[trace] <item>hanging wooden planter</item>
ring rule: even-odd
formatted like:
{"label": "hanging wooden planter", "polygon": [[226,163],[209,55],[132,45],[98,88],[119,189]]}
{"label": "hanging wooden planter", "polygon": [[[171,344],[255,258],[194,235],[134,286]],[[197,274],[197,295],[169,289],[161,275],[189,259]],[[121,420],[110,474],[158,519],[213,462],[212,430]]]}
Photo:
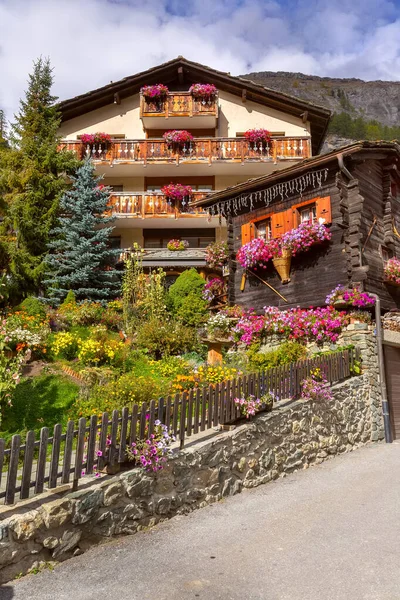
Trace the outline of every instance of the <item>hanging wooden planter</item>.
{"label": "hanging wooden planter", "polygon": [[282,256],[277,258],[272,259],[273,264],[281,279],[283,284],[290,282],[290,277],[291,259],[292,255],[290,250],[284,249],[282,252]]}

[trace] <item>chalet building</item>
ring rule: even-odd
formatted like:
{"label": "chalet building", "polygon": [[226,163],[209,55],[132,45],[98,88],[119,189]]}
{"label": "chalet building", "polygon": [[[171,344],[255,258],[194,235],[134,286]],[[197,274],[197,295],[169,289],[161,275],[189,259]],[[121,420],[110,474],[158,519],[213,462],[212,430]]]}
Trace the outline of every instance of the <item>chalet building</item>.
{"label": "chalet building", "polygon": [[[110,200],[116,219],[113,243],[123,251],[136,242],[146,249],[144,264],[148,266],[162,266],[172,274],[188,266],[205,267],[204,249],[210,242],[226,239],[226,220],[215,215],[210,217],[198,201],[213,191],[219,192],[255,177],[267,176],[278,170],[286,169],[319,152],[331,113],[325,109],[253,83],[178,57],[174,60],[60,103],[62,122],[59,132],[63,146],[73,151],[80,157],[91,156],[98,173],[104,176],[104,184],[113,188]],[[272,139],[268,144],[250,144],[244,135],[250,129],[267,129]],[[191,196],[173,199],[161,191],[169,183],[191,186]],[[170,129],[189,132],[189,139],[180,144],[171,144],[162,137]],[[186,251],[170,252],[165,248],[169,239],[184,239],[190,243]],[[144,87],[162,84],[168,88],[162,97],[150,98],[142,91]],[[191,85],[198,84],[212,84],[214,91],[208,96],[196,96]],[[106,138],[92,137],[97,133],[107,134]]]}
{"label": "chalet building", "polygon": [[[227,219],[230,254],[229,283],[230,302],[235,303],[261,311],[264,306],[301,307],[324,305],[327,294],[339,284],[359,286],[363,291],[379,294],[384,311],[400,306],[399,288],[384,280],[384,265],[390,257],[400,257],[400,149],[398,143],[382,142],[358,142],[327,154],[309,158],[298,163],[215,193],[195,202],[192,207],[207,209],[212,218],[220,216]],[[240,246],[259,236],[265,239],[278,238],[304,221],[312,222],[319,221],[329,228],[331,240],[312,247],[306,252],[301,252],[292,258],[289,281],[282,281],[271,261],[267,261],[267,269],[244,269],[235,259]]]}

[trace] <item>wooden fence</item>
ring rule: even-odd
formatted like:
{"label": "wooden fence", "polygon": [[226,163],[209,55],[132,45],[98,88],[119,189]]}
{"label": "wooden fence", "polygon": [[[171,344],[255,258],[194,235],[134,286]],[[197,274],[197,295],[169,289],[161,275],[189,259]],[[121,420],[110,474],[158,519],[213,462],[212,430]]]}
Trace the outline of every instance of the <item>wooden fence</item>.
{"label": "wooden fence", "polygon": [[0,497],[6,505],[14,503],[18,493],[21,500],[45,491],[45,482],[48,489],[73,481],[73,489],[77,488],[79,480],[85,475],[102,472],[107,466],[108,472],[127,460],[126,447],[136,441],[148,438],[153,431],[157,419],[167,426],[170,433],[175,435],[182,448],[186,439],[197,433],[224,424],[231,423],[241,417],[233,398],[254,394],[260,397],[270,392],[278,399],[297,399],[301,393],[301,381],[307,377],[313,369],[320,368],[330,383],[341,381],[352,375],[355,361],[359,360],[358,349],[349,349],[253,374],[218,384],[196,389],[171,397],[164,398],[139,406],[135,403],[130,409],[114,410],[110,418],[107,412],[100,419],[95,415],[88,420],[80,417],[76,430],[74,421],[69,421],[64,434],[60,424],[55,425],[51,438],[48,426],[40,430],[40,438],[36,440],[34,431],[28,431],[24,445],[20,435],[13,435],[9,449],[5,447],[5,440],[0,438]]}

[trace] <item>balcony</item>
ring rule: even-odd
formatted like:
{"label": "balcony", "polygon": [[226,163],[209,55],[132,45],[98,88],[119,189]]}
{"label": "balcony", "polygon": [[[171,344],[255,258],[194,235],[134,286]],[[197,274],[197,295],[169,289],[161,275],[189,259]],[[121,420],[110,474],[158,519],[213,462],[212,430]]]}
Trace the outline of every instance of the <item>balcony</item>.
{"label": "balcony", "polygon": [[[273,165],[288,161],[298,161],[311,157],[311,137],[274,137],[266,147],[252,147],[244,138],[197,138],[192,142],[183,145],[180,149],[172,148],[162,139],[128,140],[114,139],[107,147],[104,143],[84,146],[79,140],[65,140],[61,142],[60,147],[73,152],[80,158],[89,157],[93,159],[95,163],[116,167],[120,165],[135,165],[139,166],[164,165],[250,165],[248,171],[252,174],[257,174],[256,164],[262,165],[266,163]],[[263,166],[262,173],[267,174]]]}
{"label": "balcony", "polygon": [[159,193],[137,192],[119,192],[111,194],[110,199],[110,205],[112,208],[112,214],[118,217],[139,218],[143,219],[164,217],[167,218],[184,218],[203,217],[207,216],[207,212],[200,207],[196,208],[188,205],[190,200],[194,201],[199,200],[205,196],[207,192],[193,192],[191,197],[178,202],[176,201],[171,202],[164,194]]}
{"label": "balcony", "polygon": [[142,94],[140,98],[140,116],[146,129],[154,129],[167,128],[171,129],[194,128],[215,128],[217,123],[218,111],[218,96],[208,99],[196,99],[188,92],[170,92],[164,100],[148,102]]}

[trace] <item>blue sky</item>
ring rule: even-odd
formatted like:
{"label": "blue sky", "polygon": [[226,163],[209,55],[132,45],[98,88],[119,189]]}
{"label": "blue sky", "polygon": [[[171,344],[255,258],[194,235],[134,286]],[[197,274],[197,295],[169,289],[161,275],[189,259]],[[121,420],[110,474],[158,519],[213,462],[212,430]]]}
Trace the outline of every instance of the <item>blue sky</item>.
{"label": "blue sky", "polygon": [[32,60],[40,55],[50,56],[54,69],[56,94],[61,98],[68,98],[173,58],[180,54],[188,58],[237,75],[253,71],[267,70],[296,71],[323,76],[391,80],[400,80],[400,0],[145,0],[10,0],[0,0],[0,105],[11,119],[25,86]]}

